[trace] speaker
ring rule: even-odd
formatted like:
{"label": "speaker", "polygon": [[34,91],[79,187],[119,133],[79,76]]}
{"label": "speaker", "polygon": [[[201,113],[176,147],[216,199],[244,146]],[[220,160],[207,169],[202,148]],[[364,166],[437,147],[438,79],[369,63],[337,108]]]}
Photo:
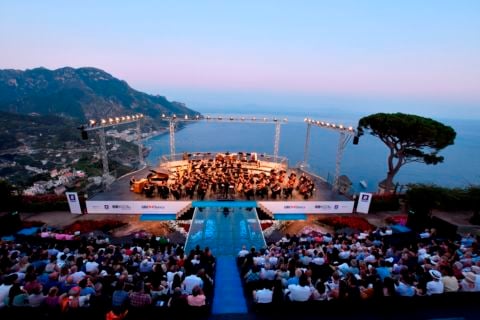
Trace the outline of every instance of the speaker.
{"label": "speaker", "polygon": [[353,145],[358,145],[359,141],[359,136],[354,136],[353,141]]}
{"label": "speaker", "polygon": [[81,138],[84,140],[88,140],[89,138],[88,139],[88,135],[87,131],[83,130],[81,130]]}

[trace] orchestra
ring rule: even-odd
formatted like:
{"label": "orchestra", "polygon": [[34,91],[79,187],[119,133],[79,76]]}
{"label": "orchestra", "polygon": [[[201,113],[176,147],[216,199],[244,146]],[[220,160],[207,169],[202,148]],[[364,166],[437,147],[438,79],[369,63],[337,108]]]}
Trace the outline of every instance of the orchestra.
{"label": "orchestra", "polygon": [[164,200],[171,199],[179,200],[183,198],[204,200],[206,197],[224,199],[244,198],[248,200],[257,199],[266,200],[289,200],[293,199],[294,193],[306,200],[313,196],[315,189],[314,181],[303,172],[298,178],[296,171],[292,170],[288,176],[286,170],[271,169],[262,171],[255,153],[253,157],[246,153],[232,154],[225,154],[216,154],[214,158],[190,159],[190,155],[183,155],[188,162],[187,166],[182,169],[177,168],[169,175],[161,175],[154,170],[144,179],[136,180],[133,176],[130,181],[130,190],[139,193],[143,193],[147,197],[154,197],[155,190],[157,196]]}

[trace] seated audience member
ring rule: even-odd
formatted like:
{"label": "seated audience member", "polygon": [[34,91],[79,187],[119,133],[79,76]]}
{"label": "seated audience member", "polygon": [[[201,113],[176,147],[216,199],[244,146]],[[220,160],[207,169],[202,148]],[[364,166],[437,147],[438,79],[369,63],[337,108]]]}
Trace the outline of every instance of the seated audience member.
{"label": "seated audience member", "polygon": [[436,270],[430,270],[429,273],[432,279],[432,280],[427,282],[426,289],[426,293],[427,295],[440,294],[444,292],[444,286],[442,280],[442,276],[440,272]]}
{"label": "seated audience member", "polygon": [[269,289],[265,288],[262,289],[253,291],[253,301],[260,304],[271,303],[273,298],[273,291]]}
{"label": "seated audience member", "polygon": [[200,307],[206,305],[206,298],[204,294],[202,289],[197,284],[192,290],[192,294],[187,296],[187,302],[189,306]]}
{"label": "seated audience member", "polygon": [[465,292],[476,292],[480,291],[480,288],[477,286],[476,281],[476,277],[475,273],[471,272],[468,272],[464,273],[464,278],[460,283],[460,291]]}
{"label": "seated audience member", "polygon": [[297,284],[293,284],[289,285],[287,291],[286,289],[286,294],[288,298],[291,301],[299,301],[301,302],[309,300],[312,293],[307,276],[304,274],[302,274],[299,279],[299,282],[297,286]]}

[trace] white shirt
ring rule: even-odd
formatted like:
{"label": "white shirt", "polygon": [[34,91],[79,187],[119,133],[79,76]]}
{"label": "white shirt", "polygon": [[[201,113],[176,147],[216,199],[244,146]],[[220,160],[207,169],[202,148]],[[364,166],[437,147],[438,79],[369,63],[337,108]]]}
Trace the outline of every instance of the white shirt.
{"label": "white shirt", "polygon": [[203,287],[203,280],[199,277],[196,275],[192,275],[194,274],[187,276],[184,280],[183,284],[184,290],[186,293],[190,294],[192,293],[192,289],[197,285],[201,287]]}
{"label": "white shirt", "polygon": [[11,285],[7,285],[4,284],[0,285],[0,308],[2,308],[5,306],[4,302],[6,297],[8,296],[10,289],[13,286]]}
{"label": "white shirt", "polygon": [[245,257],[249,252],[248,250],[244,249],[240,250],[238,253],[238,257]]}
{"label": "white shirt", "polygon": [[427,295],[438,294],[442,294],[444,291],[444,287],[443,282],[434,280],[428,282],[426,287],[427,291]]}
{"label": "white shirt", "polygon": [[272,290],[266,289],[262,289],[257,291],[256,292],[256,302],[259,303],[271,303],[272,301],[273,294]]}
{"label": "white shirt", "polygon": [[311,296],[312,292],[309,286],[292,285],[288,285],[288,290],[290,291],[290,295],[289,296],[291,301],[305,301],[309,300],[310,296]]}
{"label": "white shirt", "polygon": [[90,273],[94,271],[98,271],[98,267],[100,265],[96,262],[94,261],[88,261],[87,263],[86,261],[85,268],[87,273]]}
{"label": "white shirt", "polygon": [[86,274],[82,271],[78,271],[72,274],[71,275],[73,279],[73,282],[76,283],[77,283],[84,278],[85,278]]}

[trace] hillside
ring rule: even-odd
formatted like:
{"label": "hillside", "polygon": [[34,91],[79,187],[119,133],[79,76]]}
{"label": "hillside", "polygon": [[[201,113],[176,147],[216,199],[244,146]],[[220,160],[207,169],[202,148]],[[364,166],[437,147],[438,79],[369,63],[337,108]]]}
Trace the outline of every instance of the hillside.
{"label": "hillside", "polygon": [[199,113],[188,108],[182,103],[168,101],[165,97],[157,95],[150,95],[133,89],[124,81],[118,79],[102,70],[94,68],[73,68],[67,67],[54,70],[50,70],[43,68],[37,68],[23,71],[10,69],[0,70],[0,111],[24,114],[35,113],[42,115],[55,115],[82,120],[93,119],[136,113],[142,113],[152,118],[159,118],[162,113],[182,115],[195,115]]}

